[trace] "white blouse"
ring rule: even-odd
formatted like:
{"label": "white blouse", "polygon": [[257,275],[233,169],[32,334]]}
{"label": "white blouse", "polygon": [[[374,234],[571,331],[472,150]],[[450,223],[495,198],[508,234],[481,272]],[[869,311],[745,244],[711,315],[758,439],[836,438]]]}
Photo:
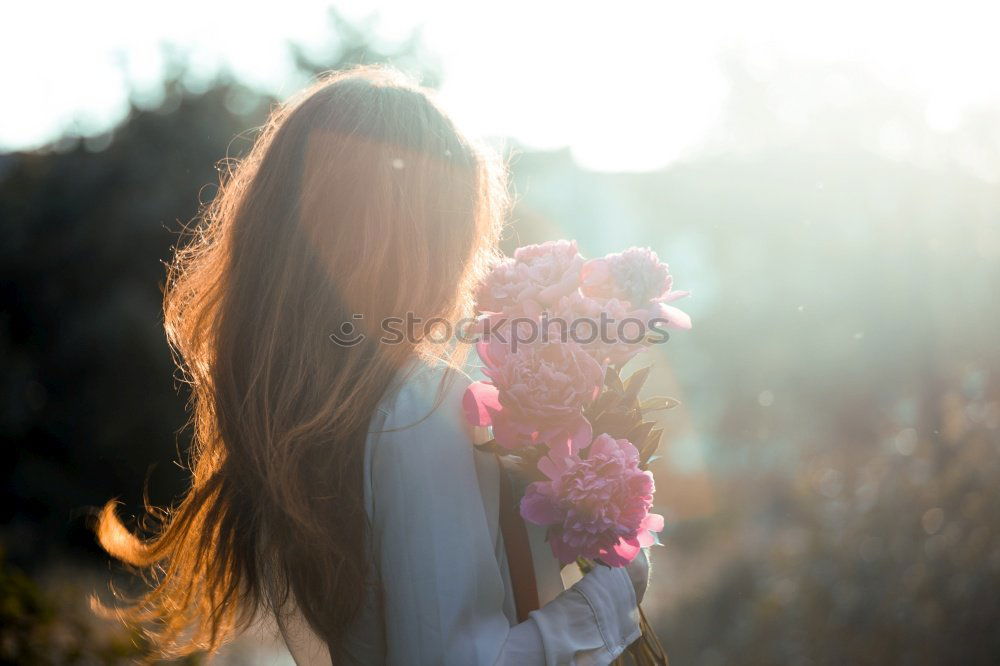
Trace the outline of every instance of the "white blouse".
{"label": "white blouse", "polygon": [[[544,540],[544,529],[528,525],[541,607],[522,623],[516,621],[510,577],[499,522],[499,478],[496,458],[471,446],[476,435],[463,418],[460,400],[470,379],[442,365],[415,361],[388,392],[373,417],[366,445],[365,472],[365,499],[371,526],[370,550],[382,590],[381,601],[374,586],[336,662],[368,664],[454,664],[463,666],[493,664],[608,664],[640,635],[635,591],[626,571],[599,566],[564,591],[559,566]],[[302,617],[293,611],[281,631],[298,666],[332,663],[326,645],[311,632]],[[442,380],[447,379],[443,399],[439,391]]]}

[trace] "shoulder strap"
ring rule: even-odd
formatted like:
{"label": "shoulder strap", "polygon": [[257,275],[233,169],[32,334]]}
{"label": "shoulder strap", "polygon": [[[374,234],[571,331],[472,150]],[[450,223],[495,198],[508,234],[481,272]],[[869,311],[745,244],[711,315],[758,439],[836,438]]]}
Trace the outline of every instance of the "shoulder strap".
{"label": "shoulder strap", "polygon": [[513,497],[510,478],[498,456],[500,490],[499,497],[499,521],[509,568],[518,623],[526,621],[530,612],[539,608],[539,602],[532,556],[526,527]]}

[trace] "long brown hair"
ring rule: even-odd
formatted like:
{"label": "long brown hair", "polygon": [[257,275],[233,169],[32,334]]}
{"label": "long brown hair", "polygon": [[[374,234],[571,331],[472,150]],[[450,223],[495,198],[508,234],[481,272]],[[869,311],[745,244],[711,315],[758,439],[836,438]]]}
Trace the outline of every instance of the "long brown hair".
{"label": "long brown hair", "polygon": [[[225,177],[221,191],[201,216],[170,266],[164,303],[166,332],[192,396],[191,488],[172,510],[149,509],[152,533],[136,536],[119,521],[112,501],[101,512],[97,527],[100,543],[112,555],[148,574],[151,586],[137,601],[113,610],[128,622],[144,626],[156,655],[174,656],[217,647],[266,609],[278,614],[293,601],[318,635],[335,647],[360,609],[370,583],[362,477],[365,436],[374,409],[400,368],[415,355],[429,353],[419,334],[399,344],[380,344],[379,322],[390,316],[455,319],[469,312],[471,286],[493,258],[507,203],[504,170],[489,151],[465,138],[425,91],[392,69],[365,67],[332,74],[274,112],[248,156]],[[330,333],[342,334],[347,321],[368,336],[353,346],[333,343]]]}

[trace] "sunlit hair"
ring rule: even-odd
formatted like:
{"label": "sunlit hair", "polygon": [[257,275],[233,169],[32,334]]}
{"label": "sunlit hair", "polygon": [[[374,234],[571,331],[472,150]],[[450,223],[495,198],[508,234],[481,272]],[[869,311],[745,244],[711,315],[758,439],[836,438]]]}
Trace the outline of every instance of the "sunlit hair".
{"label": "sunlit hair", "polygon": [[[266,610],[280,614],[294,602],[317,634],[336,648],[374,580],[368,565],[362,471],[366,433],[375,408],[396,374],[411,358],[443,349],[417,340],[394,345],[379,343],[378,322],[389,316],[442,317],[452,321],[470,313],[472,285],[492,263],[507,205],[506,172],[491,152],[464,137],[424,90],[392,70],[365,66],[329,76],[272,114],[250,154],[233,169],[170,266],[164,304],[166,332],[192,396],[191,488],[169,512],[148,508],[153,523],[151,534],[136,536],[118,520],[113,501],[103,508],[97,526],[99,541],[110,554],[146,573],[152,587],[142,597],[109,611],[146,629],[155,653],[164,657],[215,649]],[[338,346],[328,337],[346,321],[361,325],[369,337],[354,347]]]}

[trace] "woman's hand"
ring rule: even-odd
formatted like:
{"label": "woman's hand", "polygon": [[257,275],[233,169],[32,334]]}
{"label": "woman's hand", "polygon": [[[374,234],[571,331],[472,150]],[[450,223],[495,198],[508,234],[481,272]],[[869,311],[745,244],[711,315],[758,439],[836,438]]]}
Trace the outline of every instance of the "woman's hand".
{"label": "woman's hand", "polygon": [[637,603],[641,603],[648,585],[650,569],[650,565],[647,553],[648,549],[642,548],[636,556],[626,567],[627,572],[634,587]]}

